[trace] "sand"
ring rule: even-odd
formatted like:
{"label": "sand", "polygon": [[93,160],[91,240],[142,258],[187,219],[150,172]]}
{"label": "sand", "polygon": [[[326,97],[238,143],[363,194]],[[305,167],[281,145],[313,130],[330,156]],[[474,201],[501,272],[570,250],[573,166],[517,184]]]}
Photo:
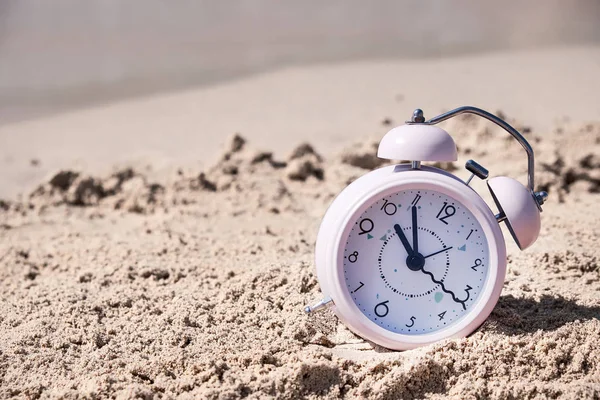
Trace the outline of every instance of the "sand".
{"label": "sand", "polygon": [[[159,173],[160,161],[115,163],[111,158],[96,170],[66,166],[51,171],[19,196],[0,200],[0,397],[43,398],[198,398],[221,399],[250,398],[599,398],[600,392],[600,279],[598,236],[600,232],[600,123],[578,117],[567,121],[539,111],[535,118],[551,121],[545,129],[503,107],[489,110],[501,114],[525,134],[536,151],[537,187],[551,194],[544,208],[540,240],[529,249],[521,253],[503,228],[508,246],[508,274],[502,296],[487,322],[469,338],[442,342],[412,351],[392,352],[360,339],[343,326],[329,309],[307,317],[302,307],[321,298],[313,264],[314,243],[321,218],[335,195],[352,180],[385,163],[374,156],[377,142],[393,124],[385,107],[373,106],[373,126],[337,150],[295,133],[285,136],[290,148],[285,151],[234,132],[202,167],[183,162]],[[460,162],[440,165],[465,179],[464,161],[471,157],[491,170],[491,176],[509,175],[525,182],[526,158],[521,148],[507,134],[472,116],[444,123],[459,145]],[[60,117],[55,129],[76,125],[101,111],[93,110]],[[22,146],[41,129],[42,121],[12,127],[31,136],[22,136]],[[476,179],[472,185],[489,202],[485,183]],[[296,132],[307,126],[299,119],[287,119]],[[364,114],[348,114],[348,121],[364,120]]]}
{"label": "sand", "polygon": [[[161,182],[150,180],[145,171],[125,168],[103,176],[87,176],[68,170],[58,172],[20,201],[3,202],[0,213],[0,271],[2,300],[0,308],[0,395],[37,398],[72,397],[293,398],[305,397],[432,398],[452,397],[531,398],[597,398],[600,394],[600,285],[598,259],[600,168],[600,123],[556,127],[553,131],[536,132],[514,120],[537,149],[538,184],[552,196],[544,209],[541,239],[525,253],[510,243],[507,280],[500,301],[485,326],[468,338],[443,342],[412,351],[391,352],[373,345],[350,333],[329,310],[308,318],[301,308],[320,297],[313,264],[313,246],[319,222],[330,201],[347,183],[382,163],[372,156],[376,139],[368,138],[338,154],[321,155],[309,144],[301,144],[288,156],[257,150],[240,136],[231,137],[217,163],[203,171],[180,170]],[[467,155],[482,161],[493,173],[524,177],[525,159],[517,144],[486,124],[470,117],[446,124],[459,144],[462,163]],[[485,190],[484,182],[476,182],[476,189]],[[389,128],[382,125],[376,138]],[[461,168],[454,173],[467,177]]]}

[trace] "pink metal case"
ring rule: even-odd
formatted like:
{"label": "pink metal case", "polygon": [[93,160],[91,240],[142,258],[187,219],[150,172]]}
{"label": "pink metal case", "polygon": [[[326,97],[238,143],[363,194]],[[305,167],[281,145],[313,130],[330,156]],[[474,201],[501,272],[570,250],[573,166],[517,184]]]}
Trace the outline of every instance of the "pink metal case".
{"label": "pink metal case", "polygon": [[[489,315],[497,302],[504,283],[506,264],[506,252],[504,238],[493,213],[479,195],[460,180],[447,172],[436,168],[423,166],[420,170],[411,170],[409,165],[398,165],[381,168],[362,176],[347,187],[338,195],[329,208],[323,220],[318,233],[315,258],[318,278],[323,294],[331,298],[334,304],[333,309],[337,315],[352,331],[369,340],[390,349],[405,350],[432,343],[443,339],[465,337],[479,327]],[[346,287],[343,272],[343,246],[340,244],[351,228],[355,219],[370,203],[371,198],[404,189],[433,189],[452,196],[463,203],[477,217],[483,228],[489,244],[490,269],[486,285],[476,304],[463,319],[445,329],[428,334],[418,335],[403,335],[386,330],[370,321],[355,305]]]}

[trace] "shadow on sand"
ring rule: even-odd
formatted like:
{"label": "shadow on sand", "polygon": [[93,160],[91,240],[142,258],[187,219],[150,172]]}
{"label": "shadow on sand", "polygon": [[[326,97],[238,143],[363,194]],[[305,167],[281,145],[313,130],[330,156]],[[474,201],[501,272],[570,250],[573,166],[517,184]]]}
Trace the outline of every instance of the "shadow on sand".
{"label": "shadow on sand", "polygon": [[[534,333],[538,331],[553,331],[571,322],[595,319],[600,319],[600,306],[584,306],[560,296],[552,296],[544,295],[538,300],[521,298],[517,298],[512,295],[503,295],[500,299],[487,321],[473,333],[480,331],[495,332],[510,336],[522,334]],[[396,358],[392,355],[398,353],[382,347],[370,341],[366,340],[372,348],[366,352],[364,348],[356,349],[355,354],[360,354],[360,360],[368,358],[377,358],[373,355],[366,357],[370,351],[377,353],[381,356],[385,353],[389,353],[391,359]],[[353,350],[349,349],[342,357],[349,358]],[[337,347],[334,345],[326,347]]]}
{"label": "shadow on sand", "polygon": [[566,324],[577,320],[582,321],[593,319],[600,319],[600,307],[579,305],[575,301],[566,299],[560,296],[552,296],[544,295],[539,300],[517,298],[512,295],[501,296],[496,306],[483,329],[495,331],[509,335],[528,333],[533,333],[539,330],[546,331],[556,330]]}

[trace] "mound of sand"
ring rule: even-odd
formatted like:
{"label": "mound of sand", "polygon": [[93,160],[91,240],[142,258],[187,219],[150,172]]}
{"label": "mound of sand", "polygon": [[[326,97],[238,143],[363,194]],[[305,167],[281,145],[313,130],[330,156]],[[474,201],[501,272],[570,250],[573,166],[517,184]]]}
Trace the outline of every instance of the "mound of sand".
{"label": "mound of sand", "polygon": [[[73,171],[59,171],[21,201],[0,203],[0,397],[88,397],[287,398],[311,397],[436,398],[448,395],[459,397],[531,398],[538,397],[591,398],[600,395],[600,279],[598,237],[600,233],[600,157],[600,124],[557,126],[553,132],[536,132],[513,121],[526,134],[537,152],[538,185],[552,196],[544,209],[540,241],[525,253],[509,243],[508,277],[498,305],[485,325],[469,338],[443,342],[413,351],[389,352],[350,333],[328,310],[311,317],[303,315],[302,307],[320,297],[313,264],[313,247],[320,220],[332,199],[347,184],[383,162],[374,157],[377,142],[388,127],[339,154],[324,158],[309,144],[300,144],[287,158],[254,149],[239,134],[232,137],[216,164],[205,171],[180,171],[157,183],[142,172],[126,167],[106,176],[89,176]],[[490,169],[492,175],[509,175],[525,181],[525,153],[505,133],[478,119],[465,116],[445,125],[459,145],[460,163],[441,165],[465,179],[468,173],[459,166],[472,157]],[[485,183],[478,181],[473,186],[487,199]]]}

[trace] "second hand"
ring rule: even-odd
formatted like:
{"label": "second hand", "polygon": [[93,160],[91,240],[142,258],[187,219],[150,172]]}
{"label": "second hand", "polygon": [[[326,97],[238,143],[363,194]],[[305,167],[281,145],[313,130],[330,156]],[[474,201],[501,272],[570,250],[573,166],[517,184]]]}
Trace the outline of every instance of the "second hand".
{"label": "second hand", "polygon": [[426,258],[436,255],[445,251],[447,251],[453,248],[454,247],[448,247],[446,248],[445,248],[434,253],[430,254],[426,256],[423,257]]}

